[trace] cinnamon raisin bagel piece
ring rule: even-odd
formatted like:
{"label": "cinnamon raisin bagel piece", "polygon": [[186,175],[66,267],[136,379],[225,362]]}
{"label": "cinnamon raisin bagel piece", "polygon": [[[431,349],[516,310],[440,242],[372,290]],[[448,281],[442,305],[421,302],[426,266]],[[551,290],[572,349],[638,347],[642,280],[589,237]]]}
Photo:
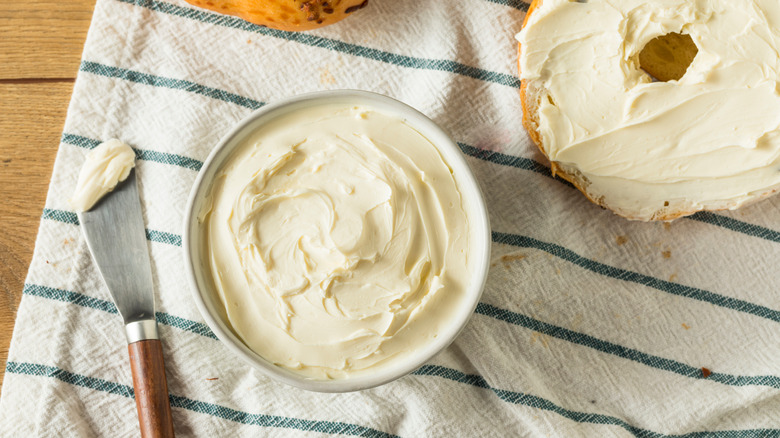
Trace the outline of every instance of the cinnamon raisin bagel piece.
{"label": "cinnamon raisin bagel piece", "polygon": [[314,29],[335,23],[349,16],[354,12],[368,5],[368,0],[186,0],[196,6],[224,14],[237,16],[252,23],[276,29],[288,31],[301,31]]}

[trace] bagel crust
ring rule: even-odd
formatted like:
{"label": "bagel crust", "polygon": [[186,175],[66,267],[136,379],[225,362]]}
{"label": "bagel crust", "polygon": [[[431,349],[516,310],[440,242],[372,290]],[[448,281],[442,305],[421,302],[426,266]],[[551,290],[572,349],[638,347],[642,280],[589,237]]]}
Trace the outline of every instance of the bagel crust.
{"label": "bagel crust", "polygon": [[[668,178],[669,184],[647,184],[646,192],[635,189],[639,184],[622,174],[620,179],[616,177],[602,178],[600,174],[594,177],[600,181],[595,185],[592,172],[580,168],[580,164],[576,161],[561,159],[562,156],[569,158],[573,156],[582,157],[583,153],[576,155],[559,153],[573,143],[556,143],[549,133],[557,134],[550,126],[559,126],[544,120],[545,114],[543,107],[552,108],[565,114],[567,108],[565,99],[559,99],[555,92],[561,93],[561,89],[550,89],[548,79],[555,73],[535,71],[523,71],[523,66],[534,65],[524,56],[540,56],[538,47],[528,47],[529,43],[534,44],[540,40],[527,36],[523,38],[529,27],[542,20],[534,17],[543,7],[543,3],[550,2],[560,6],[555,0],[533,0],[523,24],[523,31],[518,37],[518,69],[521,79],[520,95],[523,111],[522,123],[532,140],[551,162],[552,173],[570,182],[591,201],[628,219],[645,221],[652,220],[668,221],[704,210],[712,211],[737,208],[768,197],[780,190],[780,159],[768,160],[767,171],[757,174],[758,183],[751,186],[738,196],[729,193],[720,198],[707,193],[699,199],[689,196],[676,196],[674,184],[685,178],[692,178],[695,184],[700,184],[705,178],[698,180],[682,173],[677,180],[674,176]],[[771,144],[762,138],[773,140],[773,133],[780,128],[780,119],[778,125],[765,132],[759,131],[763,135],[754,144],[745,146],[740,152],[751,154],[760,149],[780,150],[780,131],[778,131],[777,141]],[[616,184],[608,190],[604,190],[604,180],[621,181],[625,178],[626,186],[634,188],[633,192],[629,191],[621,192],[620,184]],[[730,176],[732,162],[724,162],[724,177],[712,179],[714,185],[723,184],[725,178]],[[574,3],[560,7],[585,7],[589,4],[599,3],[601,0],[591,0],[580,4]],[[717,129],[725,123],[719,120],[706,120],[702,114],[702,123],[710,123]],[[601,145],[594,149],[602,152],[601,156],[611,156],[611,152],[606,146]],[[648,173],[647,169],[638,169],[648,164],[637,158],[637,173]],[[777,59],[766,60],[768,70],[780,64]],[[691,83],[697,77],[680,79],[679,87]],[[647,79],[639,79],[643,87],[653,86],[648,75]],[[635,59],[627,59],[627,64],[630,68],[635,61],[638,70],[638,51]],[[584,136],[576,140],[575,146],[592,140]],[[668,199],[651,196],[654,191],[662,191]],[[597,100],[600,96],[595,92],[594,95],[586,95],[583,100]],[[775,73],[765,83],[777,83],[779,77]],[[542,15],[546,23],[550,18],[549,7]],[[658,86],[676,86],[677,81],[671,81]],[[662,144],[658,142],[647,146],[648,150]],[[669,168],[657,164],[662,171],[669,172]],[[581,20],[588,20],[587,15],[581,14]],[[780,113],[780,106],[775,106],[776,113]],[[684,147],[684,142],[674,146]],[[686,195],[690,194],[681,189],[680,192]],[[602,22],[594,27],[605,26]],[[687,164],[682,164],[681,168],[685,169]],[[699,115],[688,113],[691,117]],[[546,135],[542,125],[546,126]],[[571,95],[578,94],[572,90]],[[572,123],[579,123],[576,119]],[[772,172],[778,175],[777,179]]]}
{"label": "bagel crust", "polygon": [[196,6],[223,14],[237,16],[249,22],[276,29],[288,31],[301,31],[314,29],[335,23],[347,17],[368,4],[368,0],[185,0]]}

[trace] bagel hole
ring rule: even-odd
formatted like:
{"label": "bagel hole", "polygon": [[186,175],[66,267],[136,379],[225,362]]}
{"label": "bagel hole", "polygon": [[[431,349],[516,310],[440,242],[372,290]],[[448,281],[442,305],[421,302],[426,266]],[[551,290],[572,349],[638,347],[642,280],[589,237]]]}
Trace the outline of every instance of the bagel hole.
{"label": "bagel hole", "polygon": [[655,80],[663,82],[680,80],[685,74],[698,53],[698,48],[690,35],[679,33],[670,33],[657,37],[647,43],[639,54],[639,65],[641,69]]}

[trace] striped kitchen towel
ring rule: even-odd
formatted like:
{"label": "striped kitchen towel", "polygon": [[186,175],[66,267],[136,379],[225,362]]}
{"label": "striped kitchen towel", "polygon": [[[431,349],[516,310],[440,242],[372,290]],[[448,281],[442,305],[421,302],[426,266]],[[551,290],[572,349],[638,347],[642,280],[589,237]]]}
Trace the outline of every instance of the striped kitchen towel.
{"label": "striped kitchen towel", "polygon": [[[12,341],[0,403],[0,436],[137,437],[137,422],[123,329],[116,311],[90,257],[76,217],[67,204],[86,153],[100,142],[116,136],[134,147],[156,290],[176,430],[179,436],[354,436],[387,437],[467,436],[726,437],[780,436],[780,196],[734,212],[702,213],[669,224],[629,222],[590,203],[570,185],[551,176],[548,164],[521,128],[514,35],[520,28],[527,5],[517,0],[371,0],[368,7],[336,25],[305,33],[281,32],[203,10],[175,0],[98,0],[69,110]],[[472,320],[454,344],[410,376],[371,390],[347,394],[310,393],[273,382],[232,355],[203,323],[184,280],[181,240],[183,214],[188,193],[207,153],[231,126],[265,103],[303,92],[338,88],[364,89],[396,97],[429,115],[456,139],[483,188],[491,215],[494,260],[485,292]]]}

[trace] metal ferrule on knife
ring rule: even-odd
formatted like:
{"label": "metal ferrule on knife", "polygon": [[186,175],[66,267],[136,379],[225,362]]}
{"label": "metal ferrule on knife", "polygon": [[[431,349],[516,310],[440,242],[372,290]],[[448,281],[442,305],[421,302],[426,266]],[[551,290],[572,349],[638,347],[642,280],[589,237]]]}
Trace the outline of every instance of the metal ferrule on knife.
{"label": "metal ferrule on knife", "polygon": [[142,320],[131,322],[125,325],[125,333],[128,344],[144,340],[155,339],[159,339],[156,320],[148,319],[150,320]]}

